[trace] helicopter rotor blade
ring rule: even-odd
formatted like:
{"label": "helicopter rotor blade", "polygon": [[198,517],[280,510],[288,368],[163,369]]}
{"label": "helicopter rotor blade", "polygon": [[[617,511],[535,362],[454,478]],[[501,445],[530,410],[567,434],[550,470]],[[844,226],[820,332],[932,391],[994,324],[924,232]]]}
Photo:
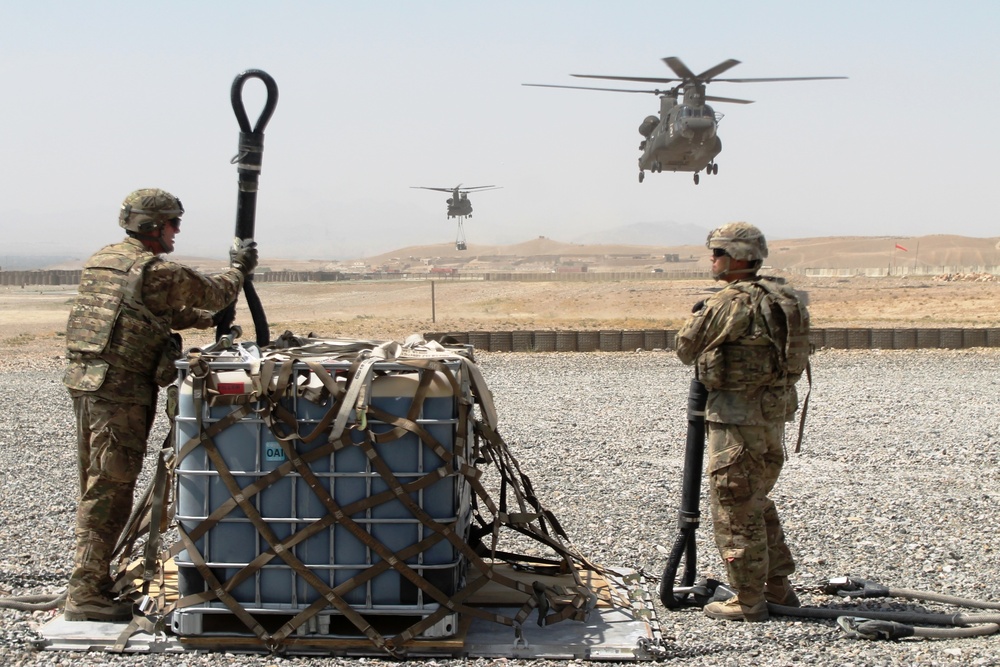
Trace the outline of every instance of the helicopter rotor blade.
{"label": "helicopter rotor blade", "polygon": [[683,80],[688,81],[696,80],[698,78],[678,57],[667,57],[662,59],[667,66]]}
{"label": "helicopter rotor blade", "polygon": [[705,96],[703,99],[707,101],[718,102],[730,103],[745,104],[749,104],[754,103],[754,101],[742,99],[734,98],[711,96]]}
{"label": "helicopter rotor blade", "polygon": [[699,81],[706,83],[714,79],[715,77],[740,63],[740,61],[733,59],[729,59],[707,70],[695,77]]}
{"label": "helicopter rotor blade", "polygon": [[[715,78],[715,75],[723,72],[739,62],[731,60],[720,64],[700,75],[694,75],[690,78],[679,79],[671,78],[581,74],[570,74],[574,77],[610,80],[631,81],[645,83],[670,83],[679,82],[677,88],[681,88],[687,83],[731,82],[736,83],[798,81],[845,79],[849,77],[841,76],[788,77],[740,78]],[[539,84],[523,84],[527,85],[541,85]],[[722,64],[727,66],[722,68]]]}
{"label": "helicopter rotor blade", "polygon": [[770,82],[793,81],[828,80],[849,79],[845,76],[818,76],[814,77],[779,77],[757,78],[736,78],[714,79],[714,81],[723,82],[745,83],[756,82]]}
{"label": "helicopter rotor blade", "polygon": [[493,189],[502,189],[502,186],[491,185],[479,186],[463,187],[460,183],[459,186],[444,188],[440,187],[418,186],[409,186],[413,189],[424,189],[449,193],[453,193],[457,191],[460,193],[465,193],[473,191],[483,191]]}
{"label": "helicopter rotor blade", "polygon": [[[604,91],[614,92],[656,94],[664,94],[670,91],[658,90],[646,90],[624,89],[597,87],[573,86],[545,84],[536,84],[524,83],[523,86],[557,88]],[[587,76],[585,75],[572,75],[575,76]],[[596,78],[605,78],[603,77],[593,77]],[[610,79],[615,77],[606,77]]]}
{"label": "helicopter rotor blade", "polygon": [[615,80],[630,81],[650,83],[668,83],[680,82],[684,81],[681,79],[654,77],[640,77],[624,76],[602,75],[578,74],[571,74],[570,76],[581,78],[589,78],[609,80]]}
{"label": "helicopter rotor blade", "polygon": [[[703,80],[702,83],[717,82],[747,83],[752,82],[772,82],[849,79],[845,76],[817,76],[815,77],[777,77],[755,78],[714,78],[710,80]],[[570,74],[575,77],[654,83],[666,83],[679,82],[678,89],[686,83],[692,83],[696,80],[686,80],[666,78],[598,75]],[[541,85],[539,84],[522,84],[526,85]]]}
{"label": "helicopter rotor blade", "polygon": [[[650,90],[624,89],[597,87],[571,86],[543,84],[521,84],[527,86],[589,90],[616,92],[654,94],[658,95],[671,94],[676,94],[677,91],[672,89],[668,91],[656,89]],[[750,104],[755,101],[735,98],[712,96],[707,96],[703,98],[707,101],[746,104]]]}

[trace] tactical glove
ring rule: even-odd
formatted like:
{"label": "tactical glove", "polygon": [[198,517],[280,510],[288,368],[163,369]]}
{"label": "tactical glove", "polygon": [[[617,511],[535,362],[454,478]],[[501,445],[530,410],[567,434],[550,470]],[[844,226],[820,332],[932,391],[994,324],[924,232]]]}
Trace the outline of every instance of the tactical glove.
{"label": "tactical glove", "polygon": [[253,272],[258,263],[258,252],[255,241],[249,239],[245,240],[235,238],[229,253],[232,267],[241,271],[245,276]]}

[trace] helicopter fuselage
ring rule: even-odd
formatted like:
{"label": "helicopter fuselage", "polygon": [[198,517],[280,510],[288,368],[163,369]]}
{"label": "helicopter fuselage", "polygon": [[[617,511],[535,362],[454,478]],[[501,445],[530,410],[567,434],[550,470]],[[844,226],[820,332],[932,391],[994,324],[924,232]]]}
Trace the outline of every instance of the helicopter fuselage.
{"label": "helicopter fuselage", "polygon": [[449,218],[458,217],[468,217],[472,215],[472,208],[471,203],[466,194],[462,193],[454,195],[447,200],[448,210],[447,214]]}
{"label": "helicopter fuselage", "polygon": [[640,145],[642,152],[638,162],[641,171],[648,170],[652,172],[667,171],[688,171],[697,173],[710,165],[722,149],[721,141],[717,134],[717,121],[714,110],[709,106],[671,105],[669,98],[661,111],[661,116],[658,123],[649,122],[656,118],[649,116],[640,127],[640,132],[646,137]]}

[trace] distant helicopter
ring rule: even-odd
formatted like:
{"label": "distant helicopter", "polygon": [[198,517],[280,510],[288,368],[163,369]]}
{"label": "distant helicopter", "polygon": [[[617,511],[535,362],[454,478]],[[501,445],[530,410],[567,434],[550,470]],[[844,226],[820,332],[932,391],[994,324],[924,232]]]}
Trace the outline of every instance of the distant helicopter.
{"label": "distant helicopter", "polygon": [[477,191],[481,192],[501,188],[501,186],[490,185],[486,186],[475,186],[462,188],[460,184],[452,188],[429,187],[423,186],[410,186],[414,189],[425,189],[452,193],[451,197],[447,199],[447,218],[458,218],[458,231],[456,241],[456,249],[463,250],[467,249],[463,223],[465,219],[472,216],[472,210],[471,202],[468,197],[469,192]]}
{"label": "distant helicopter", "polygon": [[[715,160],[723,147],[717,133],[718,125],[723,116],[705,103],[709,101],[748,104],[753,101],[733,98],[705,96],[705,85],[712,81],[737,83],[847,79],[841,76],[749,78],[716,78],[721,74],[741,62],[730,58],[696,76],[678,57],[667,57],[662,59],[679,78],[665,78],[571,74],[575,77],[655,83],[678,83],[668,90],[640,90],[543,84],[522,84],[528,86],[633,93],[652,93],[660,97],[659,116],[647,116],[639,127],[639,132],[644,138],[639,145],[639,183],[643,182],[645,172],[680,171],[694,172],[693,179],[696,186],[700,181],[699,172],[704,170],[706,174],[718,174],[718,165]],[[683,93],[683,103],[678,103],[679,93]]]}

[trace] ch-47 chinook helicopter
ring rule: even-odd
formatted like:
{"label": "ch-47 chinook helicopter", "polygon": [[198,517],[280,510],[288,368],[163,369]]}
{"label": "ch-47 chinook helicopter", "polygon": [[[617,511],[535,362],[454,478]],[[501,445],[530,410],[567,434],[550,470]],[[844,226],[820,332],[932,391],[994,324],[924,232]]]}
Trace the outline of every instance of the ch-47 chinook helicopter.
{"label": "ch-47 chinook helicopter", "polygon": [[[698,185],[702,169],[707,174],[718,174],[718,166],[715,159],[722,149],[721,141],[717,133],[718,125],[723,116],[706,103],[707,101],[749,104],[750,100],[705,95],[706,84],[713,81],[736,83],[846,79],[840,76],[748,78],[716,78],[721,74],[741,62],[730,58],[696,76],[678,57],[662,58],[678,78],[639,77],[583,74],[571,74],[575,77],[653,83],[677,83],[668,90],[641,90],[543,84],[522,84],[527,86],[576,89],[631,93],[651,93],[660,97],[659,116],[647,116],[638,129],[643,138],[638,147],[642,153],[639,159],[639,183],[643,182],[645,172],[680,171],[694,172],[694,183]],[[679,94],[683,94],[683,102],[678,102]]]}
{"label": "ch-47 chinook helicopter", "polygon": [[491,185],[485,186],[475,186],[463,188],[460,184],[452,188],[429,187],[423,186],[410,186],[415,189],[425,189],[451,193],[451,197],[447,199],[447,218],[458,218],[458,229],[456,241],[456,249],[461,250],[467,249],[463,224],[465,219],[472,216],[472,209],[471,202],[468,197],[469,193],[474,191],[481,192],[500,188],[500,186]]}

